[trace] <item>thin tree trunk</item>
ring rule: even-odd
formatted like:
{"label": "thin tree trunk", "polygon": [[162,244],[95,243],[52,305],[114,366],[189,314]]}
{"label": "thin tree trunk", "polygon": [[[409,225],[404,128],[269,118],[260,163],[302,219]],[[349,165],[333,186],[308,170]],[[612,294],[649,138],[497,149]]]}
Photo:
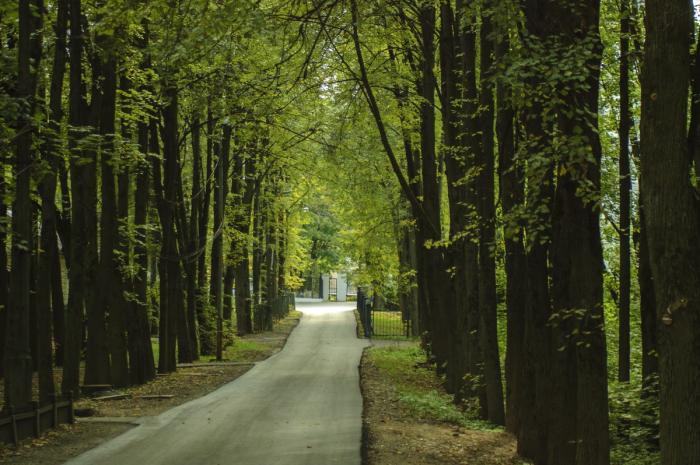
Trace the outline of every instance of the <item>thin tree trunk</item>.
{"label": "thin tree trunk", "polygon": [[[525,324],[525,310],[527,299],[527,265],[523,231],[519,219],[515,217],[518,206],[524,204],[524,172],[516,159],[515,142],[515,116],[506,84],[499,82],[497,86],[497,106],[496,127],[499,157],[499,193],[504,217],[503,230],[505,249],[505,259],[507,326],[505,373],[506,383],[506,414],[505,421],[507,430],[514,434],[518,433],[523,423],[526,428],[536,431],[536,426],[530,426],[534,420],[533,403],[530,398],[523,397],[523,385],[532,381],[523,377],[522,366],[525,362],[524,330]],[[503,38],[496,46],[497,61],[502,59],[508,51],[509,43]]]}
{"label": "thin tree trunk", "polygon": [[209,355],[213,353],[214,347],[212,336],[211,316],[209,310],[209,297],[207,293],[206,282],[207,273],[206,260],[206,249],[209,224],[212,183],[212,170],[214,150],[214,122],[210,106],[207,113],[206,167],[202,206],[199,222],[199,249],[201,252],[197,269],[198,273],[197,281],[197,285],[199,292],[199,299],[201,310],[197,313],[199,331],[200,351],[201,355]]}
{"label": "thin tree trunk", "polygon": [[70,34],[70,72],[69,123],[73,129],[69,133],[69,147],[72,151],[70,161],[71,219],[69,283],[69,293],[65,324],[64,365],[61,390],[64,395],[70,393],[79,395],[79,369],[82,346],[82,324],[84,312],[85,293],[84,292],[85,258],[84,254],[86,243],[83,209],[84,189],[84,169],[78,162],[83,153],[78,148],[81,137],[80,127],[85,124],[86,114],[82,73],[83,39],[81,32],[81,0],[70,0],[70,31],[79,32]]}
{"label": "thin tree trunk", "polygon": [[222,311],[223,313],[223,291],[222,287],[223,283],[223,231],[226,175],[225,170],[227,164],[226,159],[228,155],[228,150],[222,145],[217,167],[217,175],[215,191],[215,200],[214,239],[212,251],[212,272],[211,276],[212,284],[212,294],[216,311],[216,331],[215,354],[217,360],[222,360],[223,342]]}
{"label": "thin tree trunk", "polygon": [[619,145],[619,164],[620,216],[619,221],[620,239],[619,260],[620,264],[619,277],[619,305],[618,380],[627,383],[630,379],[630,296],[631,276],[630,209],[632,182],[631,183],[629,146],[630,142],[630,124],[631,120],[629,102],[629,55],[630,13],[628,0],[621,0],[620,17],[620,75],[619,79],[620,97],[620,118],[618,131]]}
{"label": "thin tree trunk", "polygon": [[[39,189],[42,200],[40,244],[37,284],[37,304],[39,320],[38,334],[39,374],[39,401],[43,404],[47,403],[55,393],[53,374],[52,322],[56,322],[60,325],[53,333],[58,336],[56,342],[57,359],[62,346],[63,314],[62,289],[54,290],[56,286],[61,286],[60,266],[55,266],[59,258],[56,236],[57,226],[57,217],[55,203],[57,166],[61,162],[59,153],[60,122],[62,118],[62,105],[63,83],[66,65],[66,33],[68,17],[67,1],[59,1],[55,28],[56,40],[51,82],[49,135],[44,144],[44,155],[51,169],[41,180]],[[55,296],[57,291],[61,291],[60,296]]]}
{"label": "thin tree trunk", "polygon": [[187,270],[187,300],[188,316],[190,323],[190,331],[193,337],[193,357],[198,359],[200,352],[200,332],[197,326],[200,316],[203,310],[203,304],[198,286],[198,272],[199,254],[204,254],[204,249],[199,248],[200,244],[199,231],[204,191],[201,180],[202,170],[201,141],[201,122],[197,111],[192,119],[192,171],[193,175],[189,225],[189,236]]}
{"label": "thin tree trunk", "polygon": [[[133,347],[130,351],[130,379],[133,384],[142,384],[156,377],[155,364],[151,343],[148,313],[148,260],[147,233],[146,229],[149,198],[149,166],[147,161],[136,168],[136,186],[134,196],[134,225],[137,236],[134,246],[134,263],[138,267],[133,283],[135,298],[131,303],[134,321],[130,323],[129,337],[130,343]],[[138,126],[138,138],[139,150],[144,154],[149,153],[149,137],[147,123],[141,122]]]}
{"label": "thin tree trunk", "polygon": [[493,44],[491,36],[493,33],[490,16],[491,12],[482,12],[482,19],[480,43],[480,78],[481,82],[480,105],[480,124],[482,135],[480,158],[477,162],[480,168],[478,182],[480,194],[479,209],[480,219],[479,256],[479,283],[480,339],[484,360],[484,379],[488,410],[487,419],[494,424],[505,425],[505,417],[498,340],[497,319],[496,274],[495,247],[496,243],[495,224],[495,192],[494,179],[495,165],[494,142],[494,94],[493,85],[490,81],[493,61]]}

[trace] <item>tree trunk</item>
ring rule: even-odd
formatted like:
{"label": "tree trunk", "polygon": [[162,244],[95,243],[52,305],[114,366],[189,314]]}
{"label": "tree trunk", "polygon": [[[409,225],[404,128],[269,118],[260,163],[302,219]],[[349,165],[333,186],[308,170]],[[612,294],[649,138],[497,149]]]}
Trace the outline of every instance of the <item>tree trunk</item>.
{"label": "tree trunk", "polygon": [[670,1],[647,0],[645,25],[647,34],[642,79],[641,160],[640,191],[642,196],[649,255],[656,299],[657,321],[661,320],[659,339],[661,464],[666,465],[700,463],[700,401],[698,394],[698,380],[700,376],[700,287],[698,282],[700,257],[700,210],[695,190],[691,183],[691,167],[687,131],[690,54],[692,27],[692,3],[678,0]]}
{"label": "tree trunk", "polygon": [[[176,344],[177,332],[178,292],[176,278],[180,271],[173,205],[176,200],[174,186],[168,182],[176,169],[177,133],[177,91],[166,83],[165,88],[168,101],[163,111],[163,118],[167,123],[167,130],[165,123],[163,130],[163,150],[164,168],[161,173],[161,165],[158,157],[153,157],[152,162],[153,181],[155,194],[161,226],[161,248],[158,269],[160,280],[159,343],[158,373],[168,373],[176,370]],[[157,120],[153,119],[151,123],[150,141],[153,147],[158,141]],[[159,152],[152,149],[152,153]]]}
{"label": "tree trunk", "polygon": [[[516,159],[515,142],[515,116],[511,101],[510,91],[504,83],[498,82],[497,87],[497,105],[496,128],[498,144],[499,192],[503,215],[503,232],[505,247],[506,298],[507,320],[507,336],[505,369],[506,387],[506,411],[505,422],[507,430],[516,435],[524,422],[526,428],[536,431],[536,426],[530,426],[534,419],[532,398],[522,397],[524,384],[532,382],[523,376],[522,367],[526,356],[524,342],[525,310],[527,299],[527,265],[523,231],[520,220],[515,216],[517,207],[524,203],[524,172]],[[497,60],[502,59],[508,51],[508,40],[503,39],[496,46]]]}
{"label": "tree trunk", "polygon": [[[559,116],[559,128],[563,137],[586,154],[586,159],[582,160],[571,151],[558,160],[551,250],[553,315],[550,321],[555,336],[553,376],[563,383],[553,385],[554,405],[551,418],[556,419],[561,427],[554,423],[552,430],[564,434],[555,436],[550,444],[551,464],[603,465],[609,463],[608,408],[606,353],[603,308],[603,261],[599,227],[599,213],[594,201],[600,194],[600,171],[601,149],[597,129],[599,73],[601,61],[601,46],[598,32],[599,4],[594,1],[581,1],[575,15],[567,8],[559,8],[553,15],[562,33],[570,35],[564,39],[562,54],[571,49],[589,54],[585,75],[586,88],[567,94],[564,100],[569,109],[584,109],[581,113],[562,111]],[[584,31],[572,32],[580,23],[585,25]],[[568,422],[561,419],[568,415]],[[573,404],[575,413],[570,412]]]}
{"label": "tree trunk", "polygon": [[[84,159],[79,162],[82,181],[82,204],[78,214],[83,215],[84,241],[83,259],[84,273],[82,283],[87,319],[87,342],[85,352],[85,384],[110,384],[110,342],[107,330],[104,296],[101,288],[104,270],[100,265],[98,253],[97,208],[97,154],[95,149],[89,145],[82,153]],[[103,105],[104,93],[109,91],[102,88],[102,79],[109,80],[106,69],[101,56],[91,56],[92,82],[90,109],[90,123],[95,131],[100,128],[100,121],[103,117]]]}
{"label": "tree trunk", "polygon": [[4,358],[5,378],[5,408],[21,409],[29,405],[32,397],[32,363],[29,346],[30,280],[33,241],[32,233],[31,169],[33,157],[33,118],[36,102],[37,73],[41,56],[41,36],[39,32],[42,28],[43,2],[39,0],[20,0],[18,9],[19,21],[18,66],[17,97],[25,100],[25,105],[21,108],[17,123],[18,131],[29,128],[16,138],[15,165],[15,198],[12,210],[12,272],[10,276],[10,286],[9,303],[6,313],[6,329]]}
{"label": "tree trunk", "polygon": [[[82,345],[82,324],[85,307],[85,258],[86,236],[84,211],[84,167],[78,163],[83,151],[78,148],[82,135],[79,128],[85,124],[86,114],[82,73],[83,38],[81,33],[70,34],[70,71],[69,122],[72,128],[69,132],[69,147],[71,151],[70,168],[71,184],[71,229],[70,242],[69,293],[65,324],[64,359],[63,375],[61,390],[64,395],[70,393],[79,395],[79,370]],[[70,0],[70,31],[81,31],[81,0]]]}
{"label": "tree trunk", "polygon": [[[107,316],[107,335],[110,363],[110,383],[117,388],[129,385],[129,372],[127,354],[126,323],[126,303],[123,297],[123,286],[119,260],[116,251],[119,246],[119,230],[115,177],[113,165],[116,161],[114,157],[114,141],[117,81],[116,70],[116,57],[106,56],[102,63],[101,75],[102,105],[100,121],[100,133],[103,138],[101,154],[101,198],[102,210],[100,226],[100,256],[98,305]],[[106,43],[102,45],[108,50],[113,45]]]}
{"label": "tree trunk", "polygon": [[[224,219],[226,170],[228,151],[223,142],[222,147],[220,151],[216,174],[214,217],[214,236],[212,250],[212,269],[211,276],[212,288],[211,293],[216,313],[216,330],[215,353],[217,360],[222,360],[223,342],[223,329],[222,325],[223,297],[222,281],[223,277],[223,231]],[[228,135],[230,138],[230,131]]]}
{"label": "tree trunk", "polygon": [[263,210],[261,197],[264,191],[259,187],[253,201],[253,240],[252,255],[253,261],[252,265],[253,283],[252,288],[254,327],[255,331],[264,331],[264,311],[262,307],[261,283],[263,263],[264,237],[264,230],[262,226],[263,214]]}
{"label": "tree trunk", "polygon": [[[426,4],[419,7],[418,16],[421,38],[421,60],[419,92],[421,98],[420,105],[421,164],[423,201],[422,205],[426,218],[422,226],[425,241],[441,241],[441,237],[440,174],[435,149],[436,138],[435,123],[435,97],[436,85],[433,73],[435,61],[434,37],[435,33],[435,8],[431,5]],[[451,340],[448,322],[448,306],[444,304],[451,287],[446,285],[448,280],[442,249],[431,247],[424,251],[426,267],[431,271],[425,275],[427,297],[430,304],[430,319],[428,323],[431,330],[431,349],[436,361],[438,372],[444,372]],[[421,243],[418,247],[426,247],[426,243]]]}
{"label": "tree trunk", "polygon": [[494,93],[491,78],[493,58],[492,26],[490,16],[491,12],[482,12],[482,19],[480,43],[480,78],[481,82],[480,103],[480,124],[482,135],[480,158],[477,162],[479,173],[477,181],[480,193],[479,206],[480,231],[479,238],[479,303],[480,321],[479,328],[484,364],[484,379],[487,401],[487,419],[494,424],[505,425],[505,419],[498,339],[497,317],[496,272],[495,249],[496,244],[495,225],[495,188],[494,174],[495,170],[494,137]]}
{"label": "tree trunk", "polygon": [[198,271],[199,255],[204,253],[204,248],[200,248],[199,230],[200,226],[200,217],[202,213],[202,201],[204,197],[204,190],[202,186],[201,121],[197,111],[192,118],[192,187],[189,226],[189,236],[187,268],[187,308],[193,345],[193,357],[198,359],[200,352],[200,332],[197,326],[203,309],[203,304],[198,286]]}
{"label": "tree trunk", "polygon": [[619,260],[620,264],[619,277],[619,305],[618,380],[627,383],[630,379],[630,298],[631,276],[630,213],[631,192],[632,186],[630,170],[630,155],[629,151],[631,118],[629,104],[629,52],[630,12],[628,0],[621,0],[620,17],[620,75],[619,79],[620,93],[620,118],[618,131],[619,141],[619,178],[620,200],[619,222],[620,238]]}
{"label": "tree trunk", "polygon": [[201,250],[197,269],[198,273],[197,282],[200,310],[197,314],[198,322],[200,349],[201,355],[209,355],[213,353],[214,349],[212,334],[211,318],[209,308],[209,297],[207,293],[206,284],[207,271],[206,262],[206,250],[210,211],[210,203],[211,196],[214,137],[214,127],[213,116],[210,107],[207,112],[207,119],[206,126],[207,130],[206,153],[206,164],[205,183],[203,189],[203,196],[202,207],[199,222],[199,250]]}
{"label": "tree trunk", "polygon": [[[38,336],[39,372],[39,401],[43,404],[48,403],[54,394],[52,334],[56,335],[56,358],[62,357],[63,333],[63,314],[62,289],[53,289],[61,286],[60,260],[56,237],[57,229],[57,215],[55,205],[56,184],[58,165],[63,162],[60,157],[60,125],[63,113],[62,108],[63,82],[66,65],[66,33],[68,18],[67,2],[63,0],[58,3],[57,17],[55,26],[56,42],[51,79],[49,134],[44,144],[44,156],[51,168],[40,182],[39,189],[42,200],[40,244],[37,284],[37,304],[39,320]],[[52,331],[51,322],[57,323],[59,327]]]}
{"label": "tree trunk", "polygon": [[[138,166],[136,172],[136,183],[134,197],[134,225],[137,237],[134,246],[134,264],[138,267],[133,282],[133,290],[136,298],[131,302],[133,319],[130,323],[129,334],[129,342],[132,348],[129,352],[130,358],[130,379],[133,384],[143,384],[156,377],[155,365],[150,336],[148,309],[148,261],[147,234],[146,230],[149,198],[149,173],[147,161]],[[138,126],[138,139],[139,149],[144,155],[149,153],[149,138],[147,122],[140,122]]]}
{"label": "tree trunk", "polygon": [[640,311],[642,346],[642,374],[643,392],[645,396],[652,397],[658,396],[658,376],[659,372],[658,345],[658,326],[655,294],[650,262],[648,236],[646,229],[646,222],[643,202],[640,194],[639,205],[639,230],[638,253],[638,277],[640,292]]}

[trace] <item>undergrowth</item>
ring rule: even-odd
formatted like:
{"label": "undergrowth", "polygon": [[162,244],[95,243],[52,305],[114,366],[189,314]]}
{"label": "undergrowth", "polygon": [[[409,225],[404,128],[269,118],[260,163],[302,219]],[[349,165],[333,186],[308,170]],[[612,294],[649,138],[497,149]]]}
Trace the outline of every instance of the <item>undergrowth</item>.
{"label": "undergrowth", "polygon": [[[476,430],[496,430],[500,428],[477,418],[476,408],[458,407],[441,387],[442,380],[435,374],[433,366],[425,366],[426,355],[418,346],[404,347],[370,348],[367,352],[368,361],[378,368],[396,390],[400,404],[412,415],[425,420],[448,423]],[[610,419],[611,465],[657,465],[660,461],[656,431],[658,431],[657,412],[653,411],[654,402],[644,401],[638,386],[613,382],[610,386]]]}
{"label": "undergrowth", "polygon": [[447,423],[477,430],[496,430],[500,428],[478,419],[473,411],[462,409],[453,402],[452,397],[443,390],[441,379],[435,375],[432,367],[423,366],[426,358],[425,354],[419,347],[412,347],[371,348],[367,352],[368,360],[385,375],[397,391],[399,401],[403,407],[416,417],[427,420]]}

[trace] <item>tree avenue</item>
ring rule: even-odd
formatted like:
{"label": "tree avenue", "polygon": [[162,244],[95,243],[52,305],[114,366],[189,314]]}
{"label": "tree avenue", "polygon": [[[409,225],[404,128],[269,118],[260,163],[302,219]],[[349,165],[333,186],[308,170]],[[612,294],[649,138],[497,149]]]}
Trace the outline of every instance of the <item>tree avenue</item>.
{"label": "tree avenue", "polygon": [[0,373],[4,380],[2,416],[49,403],[57,396],[80,396],[83,386],[137,386],[203,357],[220,359],[239,336],[273,329],[276,305],[289,293],[317,292],[326,273],[341,271],[373,297],[374,306],[398,306],[457,406],[514,434],[519,455],[537,465],[700,464],[700,63],[700,22],[688,0],[476,0],[266,0],[261,2],[224,0],[21,0],[0,5]]}

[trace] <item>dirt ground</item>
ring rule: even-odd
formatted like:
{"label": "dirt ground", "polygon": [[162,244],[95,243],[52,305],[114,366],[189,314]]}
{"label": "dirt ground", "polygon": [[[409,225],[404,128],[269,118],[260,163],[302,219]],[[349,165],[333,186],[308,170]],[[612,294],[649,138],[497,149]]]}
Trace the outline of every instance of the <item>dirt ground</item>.
{"label": "dirt ground", "polygon": [[209,358],[203,358],[193,364],[178,367],[177,372],[159,376],[147,384],[105,393],[98,396],[122,394],[127,398],[115,400],[101,400],[85,397],[75,402],[76,412],[88,416],[78,418],[74,425],[63,425],[38,439],[29,439],[22,442],[18,448],[0,444],[0,463],[11,465],[58,465],[122,433],[135,426],[134,420],[141,417],[157,415],[173,407],[202,396],[239,377],[251,368],[255,362],[263,360],[281,350],[291,332],[299,322],[300,312],[292,312],[289,317],[275,324],[274,331],[250,335],[235,340],[234,345],[225,350],[225,363],[213,363]]}
{"label": "dirt ground", "polygon": [[403,404],[397,386],[391,376],[373,364],[365,353],[361,367],[361,385],[365,401],[364,410],[364,432],[365,438],[364,465],[520,465],[526,463],[517,456],[515,439],[510,435],[501,431],[481,431],[438,421],[421,418],[413,413]]}

